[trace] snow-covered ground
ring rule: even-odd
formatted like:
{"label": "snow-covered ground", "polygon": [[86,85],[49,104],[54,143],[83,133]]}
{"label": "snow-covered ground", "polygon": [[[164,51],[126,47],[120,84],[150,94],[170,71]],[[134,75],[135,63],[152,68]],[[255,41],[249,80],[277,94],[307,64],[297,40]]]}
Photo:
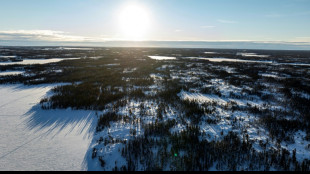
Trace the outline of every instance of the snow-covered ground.
{"label": "snow-covered ground", "polygon": [[0,85],[0,171],[7,170],[79,170],[85,170],[85,155],[89,147],[92,138],[93,132],[96,126],[97,118],[94,111],[74,111],[70,109],[66,110],[42,110],[39,104],[41,97],[52,94],[48,91],[56,85],[41,85],[35,86],[13,85]]}
{"label": "snow-covered ground", "polygon": [[22,74],[26,71],[5,71],[1,72],[0,70],[0,76],[13,75],[17,75]]}
{"label": "snow-covered ground", "polygon": [[201,102],[213,102],[213,101],[223,105],[227,103],[228,101],[227,99],[225,102],[225,100],[221,98],[216,95],[209,95],[197,93],[191,93],[183,91],[179,94],[179,97],[183,100],[187,100]]}

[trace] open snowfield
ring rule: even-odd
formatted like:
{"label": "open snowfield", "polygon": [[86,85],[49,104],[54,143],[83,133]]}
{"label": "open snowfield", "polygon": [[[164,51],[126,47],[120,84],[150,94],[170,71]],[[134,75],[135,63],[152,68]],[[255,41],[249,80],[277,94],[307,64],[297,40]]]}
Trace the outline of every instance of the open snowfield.
{"label": "open snowfield", "polygon": [[0,171],[9,170],[19,171],[20,170],[85,170],[84,158],[91,140],[95,126],[96,118],[94,111],[72,111],[71,109],[65,110],[42,110],[39,104],[41,98],[46,95],[50,95],[49,91],[54,85],[25,86],[23,85],[0,85]]}

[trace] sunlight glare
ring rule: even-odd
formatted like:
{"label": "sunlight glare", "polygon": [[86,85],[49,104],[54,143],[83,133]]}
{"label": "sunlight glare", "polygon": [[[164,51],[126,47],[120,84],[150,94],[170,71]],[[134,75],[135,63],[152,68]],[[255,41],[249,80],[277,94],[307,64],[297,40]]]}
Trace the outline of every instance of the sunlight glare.
{"label": "sunlight glare", "polygon": [[148,12],[142,7],[137,5],[131,5],[127,6],[121,11],[119,20],[120,28],[121,33],[124,40],[133,40],[135,41],[144,40],[149,28],[149,23],[150,25]]}

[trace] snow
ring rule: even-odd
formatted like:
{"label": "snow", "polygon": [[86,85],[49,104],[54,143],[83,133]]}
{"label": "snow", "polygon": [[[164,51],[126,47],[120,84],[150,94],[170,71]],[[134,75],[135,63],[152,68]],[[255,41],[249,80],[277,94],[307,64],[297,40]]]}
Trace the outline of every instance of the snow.
{"label": "snow", "polygon": [[185,57],[191,59],[207,60],[213,62],[237,62],[252,63],[267,63],[269,64],[274,62],[271,61],[261,61],[247,60],[237,59],[221,58],[211,58],[195,57]]}
{"label": "snow", "polygon": [[220,68],[231,74],[236,73],[237,73],[237,72],[235,68],[227,67],[229,66],[224,66]]}
{"label": "snow", "polygon": [[85,57],[87,58],[97,60],[103,58],[103,56],[97,56],[93,57]]}
{"label": "snow", "polygon": [[186,130],[186,126],[181,124],[177,124],[177,125],[172,128],[171,128],[170,132],[173,134],[174,133],[179,133],[185,130]]}
{"label": "snow", "polygon": [[174,65],[162,65],[162,66],[157,68],[156,70],[161,71],[165,70],[169,68],[169,69],[174,67]]}
{"label": "snow", "polygon": [[160,56],[148,56],[149,58],[157,60],[174,60],[177,58],[175,57]]}
{"label": "snow", "polygon": [[[279,63],[274,61],[266,60],[245,60],[241,59],[223,58],[214,58],[196,57],[184,57],[182,58],[190,59],[207,60],[213,62],[233,62],[250,63],[262,63],[269,64],[277,66],[281,65],[296,66],[310,66],[310,64],[302,63]],[[268,55],[259,55],[255,57],[259,57],[266,56]],[[252,55],[251,57],[253,57]]]}
{"label": "snow", "polygon": [[136,68],[131,68],[133,69],[129,68],[125,68],[123,72],[123,73],[127,74],[125,73],[132,73],[138,69]]}
{"label": "snow", "polygon": [[16,58],[18,56],[0,56],[0,58]]}
{"label": "snow", "polygon": [[72,47],[58,47],[56,48],[48,48],[38,49],[41,50],[87,50],[85,51],[90,50],[94,50],[94,48],[90,48],[76,47],[78,48]]}
{"label": "snow", "polygon": [[216,95],[208,95],[197,93],[191,93],[183,91],[180,91],[182,92],[177,95],[183,100],[197,101],[202,103],[207,102],[216,102],[222,105],[226,104],[229,101],[226,101],[218,96]]}
{"label": "snow", "polygon": [[7,170],[13,171],[53,170],[85,170],[84,159],[90,143],[96,123],[97,118],[95,116],[94,111],[74,111],[70,109],[66,110],[42,110],[38,103],[43,96],[50,95],[49,92],[55,85],[41,85],[35,86],[13,85],[0,85],[0,171]]}
{"label": "snow", "polygon": [[[104,139],[102,140],[107,139],[111,140],[111,137],[120,139],[129,139],[130,137],[130,132],[131,124],[128,124],[112,123],[110,128],[103,131],[102,131],[96,135],[97,139],[95,138],[93,139],[92,144],[88,150],[87,154],[87,158],[86,169],[89,171],[97,171],[101,170],[112,171],[112,170],[115,166],[115,162],[117,162],[117,166],[121,167],[122,166],[127,164],[126,160],[122,157],[120,152],[119,149],[121,149],[125,146],[121,143],[109,143],[105,146],[103,143],[99,144],[97,144],[97,142],[99,138],[97,137],[101,137]],[[96,148],[98,152],[98,156],[103,156],[103,160],[107,163],[106,164],[104,168],[101,167],[97,158],[93,159],[92,158],[92,152],[93,148]]]}
{"label": "snow", "polygon": [[119,64],[106,64],[103,66],[119,66],[121,64],[117,63]]}
{"label": "snow", "polygon": [[53,72],[58,73],[62,73],[64,71],[60,69],[58,70],[53,70]]}
{"label": "snow", "polygon": [[288,150],[291,154],[292,155],[294,149],[296,149],[296,158],[298,161],[302,161],[304,159],[309,159],[310,155],[310,151],[309,146],[310,148],[310,142],[305,140],[306,134],[307,136],[306,132],[300,130],[291,136],[295,137],[294,138],[294,143],[290,144],[287,143],[283,141],[281,143],[282,148],[284,148]]}
{"label": "snow", "polygon": [[158,73],[156,74],[149,74],[151,75],[149,76],[155,80],[162,80],[163,78],[164,77],[160,74]]}
{"label": "snow", "polygon": [[61,48],[59,49],[70,50],[95,50],[92,48],[75,48],[63,47],[65,48]]}
{"label": "snow", "polygon": [[14,75],[17,75],[22,74],[26,71],[2,71],[4,72],[0,72],[0,76]]}
{"label": "snow", "polygon": [[310,66],[310,64],[302,63],[278,63],[275,65],[285,65],[298,66]]}
{"label": "snow", "polygon": [[[220,107],[216,107],[215,114],[208,115],[206,118],[216,119],[219,121],[215,124],[209,124],[205,122],[200,123],[200,130],[203,134],[202,138],[209,141],[218,140],[222,138],[220,135],[222,131],[224,136],[230,131],[236,132],[239,136],[240,139],[242,139],[242,130],[246,132],[249,136],[249,140],[253,143],[253,148],[257,151],[261,152],[263,149],[259,142],[266,143],[270,133],[262,127],[258,127],[254,124],[259,120],[256,116],[243,111],[235,111],[233,112]],[[236,103],[239,107],[240,106],[246,107],[247,105],[256,106],[264,108],[264,102],[258,97],[253,96],[253,100],[239,99],[232,99],[225,97],[220,97],[216,95],[187,92],[182,90],[178,95],[182,100],[187,100],[194,101],[198,103],[211,102],[216,102],[220,105],[224,106],[226,104],[231,101]],[[289,151],[292,156],[294,148],[296,150],[296,157],[299,162],[310,157],[310,142],[306,140],[307,134],[303,131],[300,130],[295,133],[289,136],[294,137],[294,141],[289,143],[284,141],[281,142],[281,146]],[[222,94],[223,94],[222,90],[227,92],[231,91],[235,93],[239,93],[241,91],[237,88],[233,89],[233,86],[223,84],[223,81],[219,79],[212,79],[212,86],[218,86]],[[175,132],[180,131],[185,128],[181,125],[177,125],[170,131]],[[271,108],[278,109],[284,109],[280,106],[272,105]],[[276,139],[268,145],[275,147],[276,145]],[[237,123],[231,122],[236,119]],[[267,76],[267,74],[260,74],[264,76]]]}
{"label": "snow", "polygon": [[67,59],[61,58],[54,58],[52,59],[24,59],[23,61],[19,62],[0,62],[0,65],[27,65],[38,64],[42,64],[55,63],[65,60],[75,60],[80,58],[65,58]]}
{"label": "snow", "polygon": [[240,55],[244,57],[255,57],[266,58],[271,56],[269,55],[259,55],[256,53],[238,53],[235,55]]}
{"label": "snow", "polygon": [[206,54],[219,54],[216,52],[203,52]]}
{"label": "snow", "polygon": [[263,77],[270,77],[275,78],[279,78],[279,76],[275,74],[261,73],[260,75]]}

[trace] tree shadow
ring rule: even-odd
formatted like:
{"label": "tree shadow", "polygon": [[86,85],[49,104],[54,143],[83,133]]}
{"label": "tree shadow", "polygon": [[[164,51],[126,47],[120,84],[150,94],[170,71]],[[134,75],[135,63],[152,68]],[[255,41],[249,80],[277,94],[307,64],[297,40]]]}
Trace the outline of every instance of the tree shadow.
{"label": "tree shadow", "polygon": [[39,103],[30,109],[25,115],[27,127],[31,130],[33,130],[36,132],[41,132],[45,134],[53,137],[57,135],[62,132],[65,132],[67,135],[73,132],[78,135],[83,135],[84,138],[91,138],[95,132],[98,118],[96,111],[84,110],[61,109],[47,110],[43,110]]}
{"label": "tree shadow", "polygon": [[[32,85],[27,86],[22,84],[11,84],[9,85],[2,85],[3,89],[0,93],[4,95],[0,97],[1,102],[0,105],[0,116],[5,117],[14,117],[13,121],[17,121],[13,125],[17,127],[17,134],[21,139],[17,142],[5,142],[5,145],[12,143],[14,144],[5,152],[1,152],[0,157],[2,160],[21,150],[26,146],[30,146],[32,142],[37,142],[40,144],[40,140],[45,143],[65,143],[64,146],[71,148],[70,142],[83,143],[80,147],[79,144],[72,144],[72,149],[83,150],[78,153],[82,159],[81,164],[82,170],[83,157],[85,158],[87,151],[95,133],[98,120],[98,116],[102,113],[100,111],[82,110],[63,109],[43,110],[38,102],[44,97],[53,95],[52,88],[61,84],[54,84]],[[39,145],[38,148],[45,148],[45,146]],[[37,153],[27,152],[33,155],[37,155]],[[46,148],[53,148],[53,144],[47,147]],[[53,153],[53,151],[48,151],[48,153]],[[14,131],[14,127],[10,130]],[[56,151],[58,149],[52,149]]]}

